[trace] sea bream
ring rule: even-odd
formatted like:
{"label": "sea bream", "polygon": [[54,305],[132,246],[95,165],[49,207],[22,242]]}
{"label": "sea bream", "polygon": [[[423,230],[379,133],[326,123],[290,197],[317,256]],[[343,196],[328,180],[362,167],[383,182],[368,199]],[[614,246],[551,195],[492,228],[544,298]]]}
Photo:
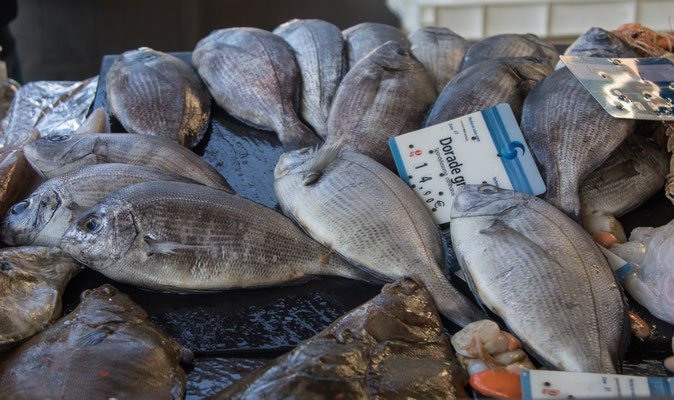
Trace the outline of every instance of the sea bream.
{"label": "sea bream", "polygon": [[402,31],[392,26],[386,24],[365,22],[355,25],[344,30],[342,34],[346,43],[347,68],[350,70],[361,60],[376,48],[389,41],[392,41],[404,48],[410,49],[411,45],[408,39]]}
{"label": "sea bream", "polygon": [[486,316],[475,305],[452,286],[444,274],[444,253],[439,231],[426,205],[401,179],[385,167],[366,156],[350,151],[340,151],[338,146],[325,146],[317,151],[306,149],[282,154],[275,170],[275,194],[284,213],[295,220],[313,238],[362,268],[382,277],[393,279],[412,274],[417,274],[430,291],[440,312],[455,323],[462,326]]}
{"label": "sea bream", "polygon": [[65,233],[61,241],[61,248],[79,261],[112,279],[144,288],[170,292],[220,291],[230,289],[282,285],[319,275],[341,276],[356,279],[366,279],[367,274],[354,267],[308,237],[287,218],[273,210],[242,197],[201,185],[172,182],[149,182],[132,185],[110,194],[75,220]]}
{"label": "sea bream", "polygon": [[437,91],[441,92],[444,87],[459,71],[462,60],[470,44],[467,40],[447,28],[441,27],[423,27],[412,33],[409,37],[412,52],[417,59],[423,64],[428,74],[434,81]]}
{"label": "sea bream", "polygon": [[538,58],[547,63],[550,67],[554,67],[557,63],[559,59],[559,54],[553,45],[543,40],[532,34],[500,34],[483,39],[472,45],[467,51],[464,57],[461,67],[461,71],[479,63],[487,60],[505,57],[523,57],[532,56]]}
{"label": "sea bream", "polygon": [[630,326],[627,306],[613,271],[590,235],[579,225],[549,203],[530,195],[484,184],[469,186],[457,194],[452,208],[450,229],[453,247],[472,289],[486,307],[503,319],[507,326],[544,365],[567,371],[605,373],[615,373],[621,370],[621,361],[629,339]]}

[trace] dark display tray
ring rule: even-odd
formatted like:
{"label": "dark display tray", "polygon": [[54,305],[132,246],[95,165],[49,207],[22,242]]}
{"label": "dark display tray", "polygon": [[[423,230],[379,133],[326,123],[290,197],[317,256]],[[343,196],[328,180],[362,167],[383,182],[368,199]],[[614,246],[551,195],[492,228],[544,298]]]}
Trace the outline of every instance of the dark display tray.
{"label": "dark display tray", "polygon": [[[380,286],[339,278],[317,279],[297,285],[266,289],[238,290],[215,294],[177,295],[152,292],[113,282],[91,270],[86,270],[76,277],[67,288],[64,299],[64,312],[69,312],[77,305],[81,291],[109,282],[126,292],[150,314],[153,321],[177,341],[194,351],[197,356],[195,367],[188,375],[188,398],[200,398],[213,394],[264,362],[285,352],[324,329],[338,317],[377,294]],[[246,126],[230,116],[213,102],[211,121],[204,139],[195,151],[220,172],[239,195],[280,211],[273,190],[273,170],[283,150],[275,134]],[[636,375],[667,376],[661,360],[672,354],[671,346],[672,326],[657,319],[633,301],[629,301],[635,311],[654,327],[654,334],[645,341],[633,340],[624,362],[624,373]],[[659,192],[652,200],[621,219],[627,232],[638,226],[661,226],[674,219],[674,206]],[[102,61],[98,90],[92,108],[107,107],[105,76],[116,56],[105,56]],[[443,231],[448,268],[457,262],[449,242],[449,232]],[[172,53],[190,65],[190,53]],[[113,132],[124,132],[121,124],[112,117]],[[445,320],[447,331],[453,333],[458,328]],[[464,285],[456,285],[469,295]]]}

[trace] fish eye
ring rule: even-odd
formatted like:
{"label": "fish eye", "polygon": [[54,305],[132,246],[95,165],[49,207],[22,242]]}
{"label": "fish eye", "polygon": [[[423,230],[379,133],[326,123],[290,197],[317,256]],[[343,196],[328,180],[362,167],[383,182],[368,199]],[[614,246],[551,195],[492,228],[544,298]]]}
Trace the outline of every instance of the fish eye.
{"label": "fish eye", "polygon": [[409,50],[400,47],[396,49],[396,51],[398,54],[408,56],[410,54]]}
{"label": "fish eye", "polygon": [[81,225],[83,229],[90,233],[95,233],[99,231],[101,229],[102,225],[102,220],[100,216],[98,215],[92,215],[83,220],[83,221]]}
{"label": "fish eye", "polygon": [[492,194],[496,193],[496,188],[490,185],[482,185],[478,188],[478,192],[482,194]]}
{"label": "fish eye", "polygon": [[66,140],[70,138],[70,136],[68,135],[52,135],[54,136],[49,136],[48,139],[49,140],[52,142],[61,142]]}
{"label": "fish eye", "polygon": [[25,211],[28,207],[30,203],[30,201],[28,200],[24,200],[14,205],[10,210],[11,215],[16,215],[20,214]]}
{"label": "fish eye", "polygon": [[601,33],[597,35],[594,37],[598,40],[603,40],[601,41],[608,39],[608,35],[605,33]]}
{"label": "fish eye", "polygon": [[297,152],[300,154],[304,154],[310,151],[311,149],[311,147],[306,147],[301,149]]}
{"label": "fish eye", "polygon": [[2,272],[9,271],[13,269],[13,266],[10,264],[6,262],[0,262],[0,272]]}

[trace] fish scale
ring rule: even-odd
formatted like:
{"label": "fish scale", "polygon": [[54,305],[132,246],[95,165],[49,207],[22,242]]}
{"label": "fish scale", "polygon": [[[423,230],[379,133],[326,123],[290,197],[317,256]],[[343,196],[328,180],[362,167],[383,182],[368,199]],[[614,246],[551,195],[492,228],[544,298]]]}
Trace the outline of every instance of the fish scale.
{"label": "fish scale", "polygon": [[503,57],[520,57],[533,56],[538,58],[549,64],[553,68],[558,61],[559,54],[553,45],[544,41],[532,34],[504,34],[488,37],[472,45],[467,51],[464,57],[461,67],[461,71],[486,60],[495,59]]}
{"label": "fish scale", "polygon": [[352,69],[357,63],[368,55],[373,50],[388,41],[393,41],[403,48],[409,49],[411,46],[410,42],[403,32],[392,26],[379,23],[369,23],[367,22],[358,24],[344,30],[342,34],[346,43],[346,53],[348,64],[348,70]]}
{"label": "fish scale", "polygon": [[[315,275],[328,275],[374,280],[337,256],[329,256],[329,251],[304,235],[292,222],[277,212],[241,197],[198,185],[176,183],[155,182],[133,185],[109,195],[72,224],[62,240],[62,247],[75,258],[115,280],[152,289],[177,292],[207,291],[279,285]],[[97,232],[88,232],[85,227],[90,215],[101,216],[103,227]]]}
{"label": "fish scale", "polygon": [[469,42],[462,37],[447,28],[435,27],[425,27],[417,30],[408,37],[411,44],[411,50],[415,56],[424,66],[429,75],[433,78],[438,92],[441,92],[444,87],[458,72],[463,58],[470,45]]}
{"label": "fish scale", "polygon": [[620,363],[629,335],[628,311],[615,277],[602,254],[590,236],[578,225],[553,206],[530,195],[488,186],[471,185],[457,196],[453,205],[451,229],[452,242],[462,267],[467,273],[474,289],[481,301],[501,317],[512,331],[532,350],[543,363],[569,371],[614,373],[620,369]]}

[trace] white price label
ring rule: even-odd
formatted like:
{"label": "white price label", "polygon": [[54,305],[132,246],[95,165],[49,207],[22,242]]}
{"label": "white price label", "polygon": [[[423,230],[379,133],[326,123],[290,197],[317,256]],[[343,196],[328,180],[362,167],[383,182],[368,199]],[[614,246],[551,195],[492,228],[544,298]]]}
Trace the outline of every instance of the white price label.
{"label": "white price label", "polygon": [[531,154],[508,103],[500,105],[429,127],[392,138],[389,142],[399,174],[415,191],[424,201],[432,212],[436,223],[441,224],[449,222],[453,198],[467,184],[479,184],[485,182],[501,188],[510,189],[535,195],[543,194],[547,190]]}

